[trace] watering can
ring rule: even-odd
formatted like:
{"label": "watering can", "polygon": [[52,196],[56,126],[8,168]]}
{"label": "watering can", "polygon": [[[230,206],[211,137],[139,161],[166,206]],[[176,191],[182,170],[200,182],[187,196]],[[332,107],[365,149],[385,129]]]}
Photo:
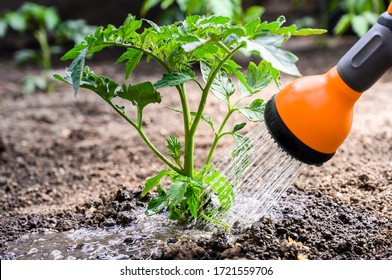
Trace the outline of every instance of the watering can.
{"label": "watering can", "polygon": [[340,60],[336,66],[329,70],[326,74],[302,77],[292,82],[271,98],[266,105],[264,116],[266,125],[271,135],[279,146],[291,156],[306,164],[319,166],[332,158],[339,147],[349,134],[352,123],[354,105],[364,91],[370,88],[392,65],[392,2],[386,12],[381,15],[376,23]]}

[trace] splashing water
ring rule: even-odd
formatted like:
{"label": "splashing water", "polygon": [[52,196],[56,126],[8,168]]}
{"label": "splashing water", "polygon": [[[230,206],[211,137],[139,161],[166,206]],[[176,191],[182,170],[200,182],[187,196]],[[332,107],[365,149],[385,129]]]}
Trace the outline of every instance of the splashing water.
{"label": "splashing water", "polygon": [[[106,228],[81,228],[74,231],[64,232],[58,232],[47,230],[42,233],[35,233],[23,236],[18,240],[9,244],[7,249],[3,253],[6,258],[15,259],[150,259],[159,249],[159,244],[165,243],[170,238],[177,240],[196,240],[201,237],[208,238],[212,236],[211,224],[198,226],[193,225],[181,226],[168,220],[164,214],[147,217],[141,210],[137,215],[137,219],[127,226],[117,226]],[[225,151],[212,172],[219,170],[222,176],[230,182],[234,188],[235,198],[231,210],[216,217],[231,226],[238,222],[241,226],[249,226],[263,216],[272,214],[272,210],[282,195],[294,181],[303,169],[304,165],[287,154],[274,142],[264,124],[260,124],[243,137],[234,148]],[[212,197],[214,205],[218,205],[216,197]],[[219,182],[222,177],[218,177],[212,184]]]}
{"label": "splashing water", "polygon": [[[216,164],[215,170],[219,170],[224,178],[231,182],[234,189],[235,197],[232,207],[229,212],[216,217],[231,226],[235,223],[239,223],[243,226],[248,226],[263,216],[270,214],[271,210],[277,202],[298,176],[304,167],[304,164],[298,161],[289,155],[282,149],[277,144],[270,135],[264,123],[262,123],[248,133],[236,147],[230,151],[226,151],[222,160]],[[220,180],[218,177],[212,184],[216,183]],[[239,155],[234,157],[231,155]]]}

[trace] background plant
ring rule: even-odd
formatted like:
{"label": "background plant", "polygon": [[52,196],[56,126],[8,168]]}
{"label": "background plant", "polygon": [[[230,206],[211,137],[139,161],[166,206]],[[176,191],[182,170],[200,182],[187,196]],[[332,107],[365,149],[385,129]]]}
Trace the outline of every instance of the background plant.
{"label": "background plant", "polygon": [[34,3],[25,3],[17,10],[4,13],[0,17],[0,38],[5,36],[8,28],[28,35],[31,34],[39,46],[39,50],[31,49],[24,49],[16,51],[14,57],[16,64],[23,65],[29,62],[36,62],[43,71],[40,75],[25,77],[25,93],[32,93],[38,88],[42,90],[49,90],[54,86],[46,72],[52,69],[52,55],[61,52],[60,44],[70,41],[77,43],[83,40],[85,36],[93,32],[97,28],[92,26],[87,25],[84,20],[70,20],[62,22],[55,8],[42,6]]}
{"label": "background plant", "polygon": [[256,5],[250,7],[243,11],[243,0],[144,0],[140,15],[144,16],[154,7],[159,5],[164,12],[160,19],[165,23],[173,23],[173,18],[176,20],[183,20],[185,16],[194,15],[203,15],[207,16],[216,15],[225,16],[230,18],[232,23],[245,23],[250,21],[257,17],[261,17],[264,12],[264,8],[262,6]]}
{"label": "background plant", "polygon": [[356,35],[360,37],[366,34],[369,29],[376,23],[381,13],[385,12],[385,1],[381,0],[333,0],[329,2],[329,8],[330,14],[340,10],[344,13],[338,21],[335,26],[333,30],[335,35],[342,35],[347,32],[350,28],[354,31]]}
{"label": "background plant", "polygon": [[[214,218],[216,211],[225,211],[229,209],[234,198],[233,185],[211,165],[211,160],[218,142],[225,136],[233,136],[237,144],[248,140],[238,133],[246,124],[246,121],[230,128],[226,128],[229,118],[235,113],[241,113],[247,121],[258,122],[263,121],[264,101],[255,95],[274,81],[280,87],[280,71],[295,76],[301,75],[295,65],[298,59],[293,53],[280,49],[291,36],[297,36],[323,33],[323,30],[299,29],[294,25],[283,27],[285,20],[283,16],[272,22],[261,22],[259,17],[244,25],[232,25],[229,17],[217,16],[206,17],[198,16],[189,16],[184,21],[165,26],[159,26],[148,20],[138,20],[130,14],[121,27],[109,25],[105,28],[100,27],[91,35],[64,55],[63,60],[73,59],[64,76],[54,75],[58,80],[72,84],[75,93],[81,88],[89,89],[97,94],[135,129],[148,148],[168,167],[146,181],[143,196],[155,188],[158,195],[151,199],[145,214],[151,215],[166,210],[170,219],[186,222],[193,219],[204,219],[218,223]],[[181,108],[172,108],[173,114],[181,114],[183,122],[183,142],[171,135],[167,139],[167,153],[160,152],[143,131],[143,118],[146,108],[161,102],[162,96],[158,90],[165,87],[170,87],[177,92]],[[97,75],[85,65],[85,60],[88,55],[99,52],[109,47],[124,48],[124,53],[117,59],[117,63],[125,63],[125,83],[118,83],[108,77]],[[195,145],[195,136],[201,121],[207,122],[214,134],[210,150],[201,167],[195,167],[194,153]],[[129,78],[143,57],[148,62],[153,59],[162,67],[163,75],[159,81],[146,81],[136,84],[130,83]],[[204,112],[210,92],[227,105],[227,113],[222,122],[218,124]],[[250,62],[245,74],[234,60],[238,52],[255,55],[262,59],[260,63]],[[192,109],[188,101],[187,87],[188,83],[195,83],[199,89],[200,101],[197,107]],[[209,208],[206,202],[215,194],[219,201],[219,208]],[[164,188],[160,183],[164,177],[169,177],[172,183],[168,188]],[[132,119],[129,115],[135,109],[137,118]],[[150,27],[141,28],[143,22],[149,23]],[[243,170],[243,166],[238,166],[238,170]],[[234,78],[239,81],[235,86]]]}

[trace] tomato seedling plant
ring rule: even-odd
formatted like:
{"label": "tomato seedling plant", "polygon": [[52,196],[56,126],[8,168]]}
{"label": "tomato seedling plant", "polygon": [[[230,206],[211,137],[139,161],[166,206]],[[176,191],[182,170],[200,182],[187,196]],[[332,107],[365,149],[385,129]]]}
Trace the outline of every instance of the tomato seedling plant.
{"label": "tomato seedling plant", "polygon": [[[284,27],[285,17],[279,17],[275,22],[263,22],[257,18],[244,25],[234,25],[230,23],[230,18],[222,16],[189,16],[183,21],[164,26],[160,26],[147,19],[138,20],[130,14],[119,28],[109,24],[106,28],[100,27],[91,35],[64,55],[63,60],[73,60],[63,76],[55,74],[55,79],[72,84],[75,94],[83,87],[96,93],[137,131],[150,150],[168,167],[146,181],[142,196],[156,188],[158,194],[151,199],[145,213],[149,216],[166,210],[169,218],[185,222],[196,219],[202,219],[226,226],[215,218],[216,213],[229,210],[234,198],[233,182],[229,182],[218,170],[213,168],[211,161],[218,142],[225,136],[233,136],[237,143],[248,140],[238,133],[246,124],[246,121],[229,128],[225,128],[229,119],[234,113],[241,113],[247,121],[258,122],[263,120],[264,101],[260,98],[256,98],[256,94],[265,88],[273,81],[280,87],[280,71],[295,76],[301,75],[295,65],[297,56],[280,48],[292,36],[298,36],[323,33],[325,30],[299,29],[294,25]],[[183,142],[173,136],[166,138],[168,152],[159,151],[143,130],[144,109],[162,101],[162,96],[159,90],[165,87],[173,88],[178,94],[180,107],[172,113],[182,114],[183,132]],[[108,77],[96,74],[85,65],[85,60],[88,55],[99,52],[108,47],[124,48],[124,53],[117,59],[117,63],[125,63],[125,83],[118,83]],[[194,168],[195,136],[201,121],[207,122],[214,134],[209,151],[201,168]],[[157,61],[163,70],[162,78],[157,81],[146,81],[135,84],[129,82],[130,76],[144,56],[148,63],[151,59]],[[205,109],[210,92],[227,105],[227,112],[222,122],[218,124],[209,116],[205,114]],[[260,63],[250,62],[245,73],[235,61],[235,54],[240,52],[254,55],[262,59]],[[196,109],[191,110],[188,100],[187,84],[195,83],[199,89],[200,100]],[[212,195],[216,195],[219,207],[208,207]],[[165,176],[173,182],[166,188],[160,183]],[[129,101],[129,106],[120,105],[119,100]],[[135,109],[137,117],[130,118],[130,111]],[[146,23],[150,26],[142,29],[142,23]],[[245,166],[238,166],[240,172]],[[235,86],[234,78],[239,81]],[[234,94],[238,99],[234,102]]]}

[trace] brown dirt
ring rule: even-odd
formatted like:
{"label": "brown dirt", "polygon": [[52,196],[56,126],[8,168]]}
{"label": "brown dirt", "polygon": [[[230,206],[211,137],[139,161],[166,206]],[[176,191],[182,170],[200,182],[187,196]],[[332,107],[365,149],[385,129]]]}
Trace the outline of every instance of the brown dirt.
{"label": "brown dirt", "polygon": [[[60,86],[56,92],[48,94],[42,93],[26,96],[21,95],[20,78],[35,69],[18,70],[8,59],[2,59],[0,63],[0,248],[0,258],[8,258],[7,252],[12,241],[24,234],[46,228],[62,231],[88,226],[106,226],[129,223],[134,217],[125,213],[139,207],[146,207],[139,195],[138,190],[145,180],[163,167],[146,148],[133,130],[93,94],[83,91],[75,99],[70,87]],[[352,132],[333,159],[320,168],[307,167],[281,202],[282,219],[274,220],[266,217],[247,229],[239,228],[234,230],[235,242],[230,242],[226,233],[217,233],[213,238],[173,242],[172,238],[161,246],[154,258],[213,259],[235,258],[292,259],[302,258],[321,259],[392,259],[392,132],[391,128],[392,114],[388,104],[392,104],[392,74],[390,71],[358,101]],[[328,45],[316,47],[313,41],[303,39],[288,46],[300,57],[299,68],[305,75],[323,73],[336,63],[353,41],[329,41]],[[165,89],[163,103],[150,109],[144,123],[146,131],[158,148],[164,148],[164,138],[168,135],[181,136],[181,125],[166,107],[177,108],[178,104],[177,96]],[[209,130],[203,126],[199,134],[196,150],[197,164],[201,162],[211,141]],[[122,66],[113,66],[106,59],[93,64],[92,68],[96,73],[121,77]],[[147,79],[156,80],[160,77],[154,65],[145,64],[134,78],[135,82]],[[207,110],[217,121],[221,120],[225,107],[212,97]],[[228,139],[218,147],[218,153],[232,144]],[[265,93],[266,98],[277,91],[271,86]],[[190,95],[191,104],[197,103],[198,95]],[[85,214],[92,208],[97,209],[93,214]],[[293,78],[284,77],[284,85]]]}

